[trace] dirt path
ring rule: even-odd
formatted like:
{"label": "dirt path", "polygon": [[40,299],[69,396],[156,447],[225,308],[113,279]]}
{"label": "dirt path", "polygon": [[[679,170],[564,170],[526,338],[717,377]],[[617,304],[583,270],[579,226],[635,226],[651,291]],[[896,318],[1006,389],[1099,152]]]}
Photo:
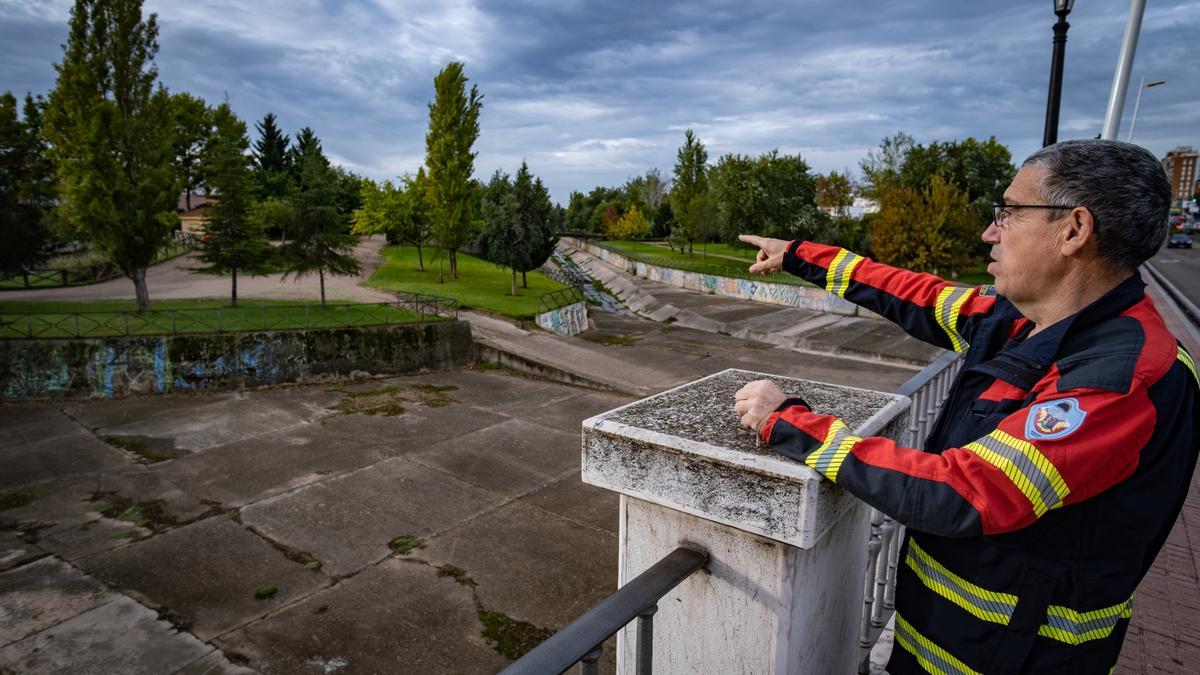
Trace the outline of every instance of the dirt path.
{"label": "dirt path", "polygon": [[[151,268],[147,273],[147,283],[152,303],[156,299],[229,297],[230,281],[228,277],[193,272],[201,265],[190,253]],[[382,262],[380,250],[385,244],[384,236],[363,237],[354,253],[362,265],[363,271],[361,277],[327,277],[325,285],[327,300],[337,302],[377,302],[393,300],[394,295],[361,285]],[[39,289],[0,292],[0,301],[68,301],[114,299],[134,300],[133,283],[124,277],[112,280],[87,286]],[[244,299],[320,300],[319,278],[314,274],[295,280],[282,281],[279,274],[259,277],[238,277],[238,297]]]}

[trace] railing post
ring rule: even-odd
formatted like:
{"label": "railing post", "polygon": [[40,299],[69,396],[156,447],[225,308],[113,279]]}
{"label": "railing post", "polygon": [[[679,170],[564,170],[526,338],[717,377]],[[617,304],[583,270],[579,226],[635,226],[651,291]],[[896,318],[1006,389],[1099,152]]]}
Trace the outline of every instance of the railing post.
{"label": "railing post", "polygon": [[658,609],[657,604],[643,610],[638,617],[637,624],[638,640],[637,638],[638,649],[636,675],[651,675],[653,668],[653,618]]}
{"label": "railing post", "polygon": [[598,645],[581,659],[581,671],[582,675],[597,675],[598,671],[598,662],[603,654],[603,645]]}

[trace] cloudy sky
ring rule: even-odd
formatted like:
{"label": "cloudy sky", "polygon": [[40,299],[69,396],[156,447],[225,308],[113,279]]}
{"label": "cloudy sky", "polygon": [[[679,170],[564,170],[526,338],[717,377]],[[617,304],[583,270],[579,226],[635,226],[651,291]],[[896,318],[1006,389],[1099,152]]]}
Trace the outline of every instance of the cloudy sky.
{"label": "cloudy sky", "polygon": [[[686,128],[696,129],[714,160],[724,153],[799,152],[817,172],[851,169],[884,137],[903,130],[922,142],[994,135],[1020,160],[1041,145],[1054,20],[1051,0],[812,0],[660,3],[565,0],[493,1],[147,0],[144,11],[157,13],[160,26],[159,78],[173,91],[187,90],[215,104],[226,98],[248,124],[273,111],[288,134],[311,125],[333,160],[360,174],[383,180],[416,170],[422,161],[433,77],[450,60],[464,61],[466,74],[485,96],[475,172],[484,179],[497,167],[513,173],[523,158],[563,204],[571,191],[618,184],[655,166],[668,175]],[[1168,84],[1145,91],[1134,138],[1160,156],[1178,145],[1200,145],[1200,0],[1150,0],[1146,11],[1119,138],[1126,139],[1140,77]],[[1059,138],[1091,138],[1101,131],[1129,6],[1128,0],[1080,0],[1071,14]],[[60,0],[0,0],[0,90],[43,93],[52,88],[72,2]]]}

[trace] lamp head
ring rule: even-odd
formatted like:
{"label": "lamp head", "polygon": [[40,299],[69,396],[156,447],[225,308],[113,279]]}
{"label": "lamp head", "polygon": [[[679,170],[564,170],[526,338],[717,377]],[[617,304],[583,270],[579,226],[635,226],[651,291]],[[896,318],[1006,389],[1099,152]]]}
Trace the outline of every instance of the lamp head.
{"label": "lamp head", "polygon": [[1058,15],[1067,15],[1073,9],[1074,0],[1054,0],[1055,13]]}

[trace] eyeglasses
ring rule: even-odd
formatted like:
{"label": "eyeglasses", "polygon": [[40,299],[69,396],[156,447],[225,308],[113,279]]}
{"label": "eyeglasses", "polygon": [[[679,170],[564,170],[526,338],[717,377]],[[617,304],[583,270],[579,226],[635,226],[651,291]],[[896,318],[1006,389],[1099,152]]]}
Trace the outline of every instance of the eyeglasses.
{"label": "eyeglasses", "polygon": [[1012,210],[1023,208],[1061,210],[1070,210],[1078,207],[1074,206],[1058,205],[1032,205],[1010,204],[993,204],[994,217],[994,221],[999,228],[1007,228],[1009,219],[1012,215]]}

